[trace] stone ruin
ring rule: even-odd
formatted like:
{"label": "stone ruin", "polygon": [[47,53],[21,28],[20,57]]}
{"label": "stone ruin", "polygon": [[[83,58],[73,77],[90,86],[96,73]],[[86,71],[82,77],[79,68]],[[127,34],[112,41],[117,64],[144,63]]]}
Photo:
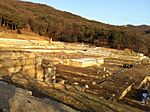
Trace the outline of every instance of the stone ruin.
{"label": "stone ruin", "polygon": [[42,62],[43,72],[43,81],[54,83],[57,81],[55,81],[56,77],[56,66],[55,68],[50,60],[44,60],[43,58]]}
{"label": "stone ruin", "polygon": [[79,67],[83,67],[94,66],[98,66],[102,64],[104,64],[104,59],[98,58],[100,59],[92,58],[84,58],[80,59],[70,59],[69,64],[70,66]]}
{"label": "stone ruin", "polygon": [[8,76],[12,77],[11,76],[16,74],[19,73],[25,76],[27,76],[31,78],[38,79],[36,80],[48,82],[50,83],[55,82],[56,74],[56,69],[51,62],[52,61],[46,60],[45,60],[40,57],[36,54],[35,53],[23,52],[0,52],[0,71],[1,69],[0,77]]}

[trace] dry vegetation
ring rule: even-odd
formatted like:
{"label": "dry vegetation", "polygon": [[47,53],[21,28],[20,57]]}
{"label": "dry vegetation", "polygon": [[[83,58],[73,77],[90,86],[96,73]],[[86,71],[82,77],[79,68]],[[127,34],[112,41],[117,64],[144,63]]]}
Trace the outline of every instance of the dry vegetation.
{"label": "dry vegetation", "polygon": [[149,37],[147,34],[145,39],[144,37],[143,39],[143,33],[145,34],[144,35],[149,33],[149,30],[135,30],[137,29],[135,28],[140,29],[144,27],[131,27],[115,26],[104,24],[99,22],[93,21],[88,20],[76,15],[66,12],[57,10],[51,7],[45,5],[32,3],[17,1],[19,0],[1,0],[0,7],[0,25],[9,29],[16,30],[19,34],[23,30],[33,31],[34,32],[43,36],[50,37],[48,38],[53,38],[53,40],[69,42],[80,42],[89,43],[98,46],[102,46],[120,49],[128,48],[133,50],[137,52],[141,52],[147,55],[149,54],[149,47],[148,40],[149,42]]}

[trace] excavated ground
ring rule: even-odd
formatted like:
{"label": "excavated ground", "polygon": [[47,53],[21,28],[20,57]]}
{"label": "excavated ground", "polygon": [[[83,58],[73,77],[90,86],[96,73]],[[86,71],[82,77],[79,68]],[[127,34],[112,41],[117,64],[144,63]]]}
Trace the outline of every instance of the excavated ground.
{"label": "excavated ground", "polygon": [[[30,60],[26,59],[27,62],[25,66],[34,65],[28,70],[28,74],[26,74],[25,70],[25,74],[19,73],[11,73],[11,84],[15,84],[15,85],[32,91],[35,90],[44,95],[50,98],[54,99],[80,111],[92,111],[96,112],[101,111],[122,111],[126,112],[130,111],[132,112],[139,111],[147,111],[150,109],[150,105],[141,105],[139,100],[135,96],[136,90],[140,88],[139,86],[146,76],[150,76],[150,64],[148,58],[129,50],[118,50],[106,48],[97,47],[81,44],[71,44],[67,43],[55,42],[50,43],[45,40],[36,39],[31,41],[27,40],[21,41],[24,43],[20,43],[21,36],[20,35],[19,40],[15,39],[11,39],[1,38],[0,45],[1,55],[0,57],[2,61],[0,64],[6,63],[3,57],[11,59],[13,56],[13,59],[17,60],[21,58],[21,56],[28,56],[24,58],[30,57]],[[50,60],[56,68],[56,82],[63,82],[58,89],[53,88],[53,85],[38,81],[33,77],[30,79],[27,75],[32,74],[30,70],[34,69],[35,59],[40,58],[50,61]],[[69,65],[64,64],[66,60],[71,59],[80,59],[83,58],[96,58],[94,59],[101,58],[104,60],[104,64],[99,63],[96,65],[84,67],[76,67]],[[7,73],[8,71],[4,69],[2,64],[0,70],[3,72],[0,75],[2,80],[5,75],[9,75]],[[132,65],[131,69],[123,66],[125,64]],[[16,64],[14,60],[10,62]],[[17,62],[17,66],[22,66]],[[7,63],[5,68],[9,65]],[[18,58],[16,57],[18,52]],[[10,81],[4,80],[10,83]]]}

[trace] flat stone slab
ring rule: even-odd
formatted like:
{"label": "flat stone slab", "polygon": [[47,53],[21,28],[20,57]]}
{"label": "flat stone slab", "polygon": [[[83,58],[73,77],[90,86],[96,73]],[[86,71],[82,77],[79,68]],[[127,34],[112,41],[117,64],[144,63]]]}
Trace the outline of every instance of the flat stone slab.
{"label": "flat stone slab", "polygon": [[0,82],[0,109],[4,111],[5,109],[5,112],[10,112],[8,111],[15,112],[65,112],[77,112],[77,111],[61,103],[59,103],[50,99],[43,99],[37,98],[33,96],[31,96],[32,94],[31,92],[23,89],[17,88],[16,87],[1,81]]}
{"label": "flat stone slab", "polygon": [[70,58],[69,63],[70,66],[79,67],[83,67],[94,66],[98,65],[96,66],[103,64],[104,64],[104,59],[100,58],[82,58],[78,59],[71,59]]}

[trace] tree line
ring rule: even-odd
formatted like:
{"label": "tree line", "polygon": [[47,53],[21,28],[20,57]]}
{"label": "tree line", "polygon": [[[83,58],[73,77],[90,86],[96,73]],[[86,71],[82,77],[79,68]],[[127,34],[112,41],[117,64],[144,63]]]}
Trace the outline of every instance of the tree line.
{"label": "tree line", "polygon": [[56,41],[73,42],[82,42],[90,44],[97,46],[110,47],[110,48],[123,49],[128,48],[133,50],[137,52],[141,52],[145,54],[149,54],[148,47],[149,46],[145,45],[145,41],[136,31],[131,28],[120,26],[114,26],[94,21],[88,20],[76,15],[71,14],[71,13],[60,11],[48,6],[40,4],[36,4],[25,2],[18,1],[14,0],[8,0],[7,4],[5,1],[6,0],[2,0],[0,4],[0,25],[1,27],[5,27],[9,29],[16,30],[26,28],[27,28],[28,25],[32,31],[42,36],[48,37],[51,38]]}

